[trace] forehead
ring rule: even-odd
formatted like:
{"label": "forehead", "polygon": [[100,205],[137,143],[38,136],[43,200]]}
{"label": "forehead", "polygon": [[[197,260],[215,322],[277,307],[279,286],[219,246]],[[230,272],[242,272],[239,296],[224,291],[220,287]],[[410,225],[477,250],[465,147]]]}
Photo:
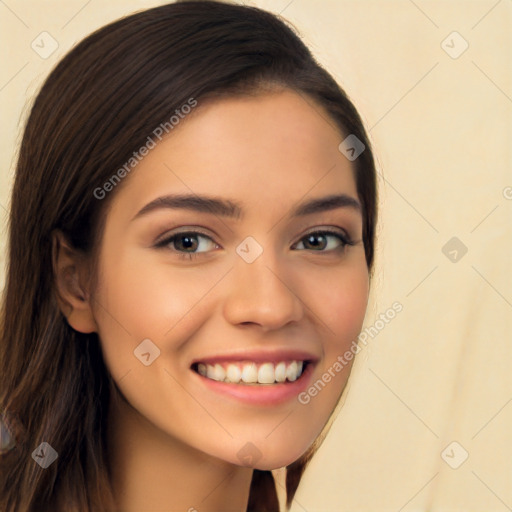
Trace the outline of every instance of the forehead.
{"label": "forehead", "polygon": [[310,98],[285,89],[285,91],[210,100],[198,106],[186,117],[134,167],[114,202],[130,203],[135,208],[139,208],[159,195],[170,193],[193,194],[235,198],[249,208],[264,204],[275,210],[291,201],[296,202],[309,194],[315,196],[336,193],[344,193],[357,197],[352,164],[339,152],[338,147],[344,136],[326,112]]}

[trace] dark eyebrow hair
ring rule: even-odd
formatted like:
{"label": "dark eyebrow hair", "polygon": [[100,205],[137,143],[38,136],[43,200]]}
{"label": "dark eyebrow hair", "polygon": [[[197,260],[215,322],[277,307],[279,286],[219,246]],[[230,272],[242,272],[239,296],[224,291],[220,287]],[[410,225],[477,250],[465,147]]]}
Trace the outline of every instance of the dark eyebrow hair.
{"label": "dark eyebrow hair", "polygon": [[[203,196],[182,194],[180,195],[168,195],[159,197],[145,205],[132,219],[133,220],[155,210],[164,208],[175,209],[184,209],[239,219],[243,218],[243,209],[240,203],[231,200],[208,196]],[[290,214],[291,217],[303,216],[339,208],[349,208],[359,213],[362,212],[361,204],[358,200],[351,196],[344,194],[337,194],[315,199],[299,204]]]}

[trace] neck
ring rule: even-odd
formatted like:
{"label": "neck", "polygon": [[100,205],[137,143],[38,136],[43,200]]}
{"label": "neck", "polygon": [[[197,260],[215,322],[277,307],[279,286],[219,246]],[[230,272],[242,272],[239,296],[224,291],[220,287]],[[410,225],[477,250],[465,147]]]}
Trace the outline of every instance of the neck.
{"label": "neck", "polygon": [[121,397],[112,397],[108,421],[108,451],[114,496],[118,512],[139,512],[143,510],[159,511],[202,512],[246,512],[253,469],[231,464],[215,458],[181,442],[152,424]]}

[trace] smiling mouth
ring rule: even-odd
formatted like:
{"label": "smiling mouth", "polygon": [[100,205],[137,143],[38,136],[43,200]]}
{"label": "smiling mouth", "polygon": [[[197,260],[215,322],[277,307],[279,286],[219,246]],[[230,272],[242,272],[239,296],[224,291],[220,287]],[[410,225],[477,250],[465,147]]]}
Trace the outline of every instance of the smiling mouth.
{"label": "smiling mouth", "polygon": [[193,363],[191,369],[200,375],[208,379],[222,382],[240,385],[259,386],[257,385],[268,386],[293,382],[299,379],[311,361],[307,360],[292,360],[275,363],[269,362],[258,363],[251,361],[231,362],[210,364],[201,362]]}

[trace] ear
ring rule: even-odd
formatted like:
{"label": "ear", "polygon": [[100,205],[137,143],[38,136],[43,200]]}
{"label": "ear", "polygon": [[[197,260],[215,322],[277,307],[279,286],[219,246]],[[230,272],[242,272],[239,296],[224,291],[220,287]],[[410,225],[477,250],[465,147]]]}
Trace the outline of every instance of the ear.
{"label": "ear", "polygon": [[74,330],[84,333],[97,332],[97,327],[91,307],[90,296],[87,290],[89,276],[85,258],[79,250],[73,248],[61,231],[57,230],[52,233],[52,257],[53,271],[59,307],[66,318],[68,323]]}

